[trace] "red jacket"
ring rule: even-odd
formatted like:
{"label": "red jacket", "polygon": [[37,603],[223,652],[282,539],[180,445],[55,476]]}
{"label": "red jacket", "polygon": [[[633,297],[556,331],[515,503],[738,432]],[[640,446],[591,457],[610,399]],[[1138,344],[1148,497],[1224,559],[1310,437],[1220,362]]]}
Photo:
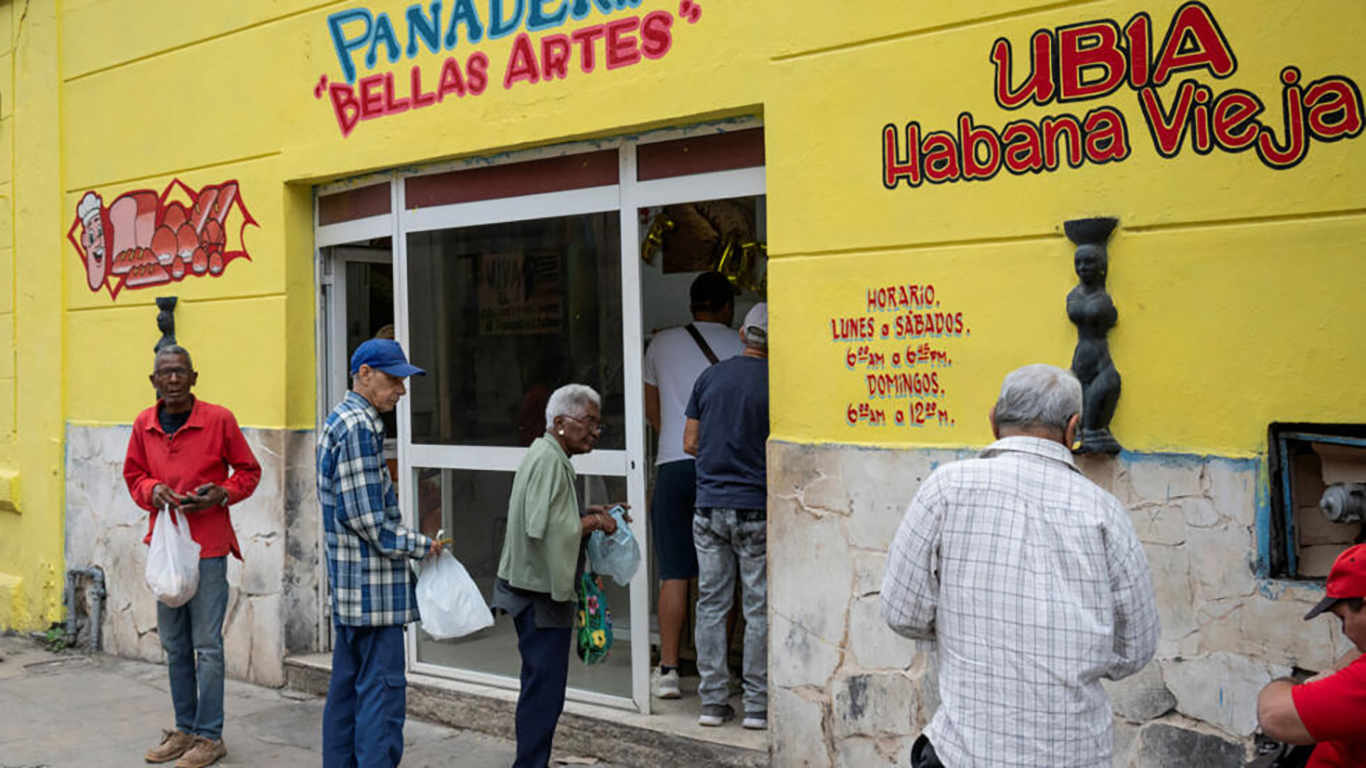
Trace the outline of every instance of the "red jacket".
{"label": "red jacket", "polygon": [[[157,414],[162,402],[141,412],[134,423],[124,466],[124,476],[133,501],[151,513],[145,543],[150,543],[158,512],[151,502],[153,487],[163,482],[178,494],[187,494],[206,483],[213,483],[226,489],[228,505],[242,501],[254,491],[261,477],[261,469],[229,409],[196,399],[189,420],[169,438],[160,426]],[[192,536],[201,546],[201,558],[219,557],[231,553],[240,560],[242,556],[231,522],[227,505],[186,514]]]}

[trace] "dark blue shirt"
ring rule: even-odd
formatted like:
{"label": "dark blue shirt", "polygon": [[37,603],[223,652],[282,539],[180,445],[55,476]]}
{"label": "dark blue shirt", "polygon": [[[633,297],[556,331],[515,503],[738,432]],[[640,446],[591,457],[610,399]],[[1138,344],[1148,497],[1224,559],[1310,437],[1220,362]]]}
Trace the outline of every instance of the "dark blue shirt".
{"label": "dark blue shirt", "polygon": [[685,411],[686,417],[699,421],[699,441],[696,462],[697,486],[696,507],[766,510],[766,442],[769,432],[769,404],[767,359],[739,356],[722,361],[708,368],[698,377]]}

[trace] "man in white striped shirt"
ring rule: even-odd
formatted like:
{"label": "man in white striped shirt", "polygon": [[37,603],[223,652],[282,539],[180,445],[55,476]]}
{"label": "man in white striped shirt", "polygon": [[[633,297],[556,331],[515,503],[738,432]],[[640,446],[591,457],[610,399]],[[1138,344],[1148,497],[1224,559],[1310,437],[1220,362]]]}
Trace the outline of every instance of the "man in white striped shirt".
{"label": "man in white striped shirt", "polygon": [[960,768],[1009,766],[1108,767],[1112,764],[1112,712],[1100,679],[1118,680],[1139,671],[1153,656],[1160,631],[1148,561],[1122,503],[1081,475],[1070,453],[1082,407],[1081,385],[1070,372],[1053,366],[1030,365],[1008,374],[990,416],[996,441],[975,458],[942,466],[922,484],[891,545],[882,595],[883,617],[892,629],[907,637],[937,641],[940,707],[912,750],[912,766]]}

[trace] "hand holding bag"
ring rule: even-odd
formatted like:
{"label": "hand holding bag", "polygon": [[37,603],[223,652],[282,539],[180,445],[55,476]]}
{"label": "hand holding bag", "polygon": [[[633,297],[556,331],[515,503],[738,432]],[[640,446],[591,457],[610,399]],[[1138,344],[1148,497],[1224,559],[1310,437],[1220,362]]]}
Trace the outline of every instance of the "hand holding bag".
{"label": "hand holding bag", "polygon": [[617,525],[616,532],[609,536],[602,531],[595,531],[590,535],[587,547],[587,551],[592,570],[597,574],[609,576],[620,586],[628,586],[641,561],[641,554],[639,544],[630,527],[624,520],[624,509],[620,506],[615,506],[610,512]]}
{"label": "hand holding bag", "polygon": [[435,557],[425,559],[416,589],[416,593],[422,629],[436,639],[446,639],[464,636],[488,627],[494,623],[494,618],[475,582],[464,567],[446,548]]}
{"label": "hand holding bag", "polygon": [[145,570],[145,582],[159,601],[172,608],[181,607],[196,594],[199,578],[200,545],[192,538],[188,523],[183,513],[178,518],[168,504],[157,517],[153,532]]}

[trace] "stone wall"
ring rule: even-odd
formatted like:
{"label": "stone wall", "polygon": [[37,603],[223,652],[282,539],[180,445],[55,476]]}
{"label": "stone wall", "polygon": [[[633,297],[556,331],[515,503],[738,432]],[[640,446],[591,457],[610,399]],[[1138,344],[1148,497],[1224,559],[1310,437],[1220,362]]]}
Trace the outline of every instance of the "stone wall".
{"label": "stone wall", "polygon": [[[889,631],[880,618],[880,590],[889,544],[916,489],[934,468],[972,453],[940,450],[888,450],[836,445],[810,446],[773,441],[769,447],[769,559],[771,734],[774,767],[906,766],[910,745],[938,706],[933,644],[908,641]],[[1163,632],[1156,659],[1138,675],[1107,686],[1115,712],[1115,765],[1141,767],[1171,765],[1241,766],[1256,725],[1256,696],[1262,685],[1296,667],[1320,671],[1350,647],[1334,621],[1302,622],[1301,617],[1322,595],[1322,588],[1259,579],[1255,573],[1259,462],[1208,457],[1126,454],[1117,458],[1086,458],[1080,463],[1085,473],[1127,505],[1152,567]]]}
{"label": "stone wall", "polygon": [[[311,432],[247,429],[243,431],[262,468],[262,480],[252,497],[232,508],[232,517],[244,560],[228,559],[230,593],[224,630],[226,671],[232,677],[275,687],[284,684],[283,659],[286,653],[306,653],[318,649],[319,535]],[[101,624],[102,647],[108,653],[159,662],[164,658],[157,632],[156,602],[143,583],[147,547],[141,542],[147,531],[147,514],[133,503],[121,473],[131,428],[68,425],[66,432],[66,557],[68,569],[98,564],[105,572],[107,596]]]}

